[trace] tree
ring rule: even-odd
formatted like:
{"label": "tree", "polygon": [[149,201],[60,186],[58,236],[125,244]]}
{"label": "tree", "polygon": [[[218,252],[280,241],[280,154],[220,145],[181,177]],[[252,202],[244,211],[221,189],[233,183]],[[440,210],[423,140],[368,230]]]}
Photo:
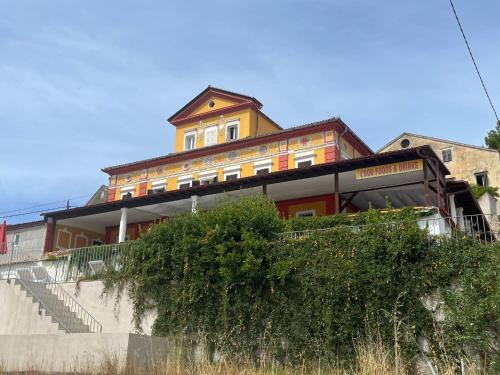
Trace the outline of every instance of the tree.
{"label": "tree", "polygon": [[495,149],[500,151],[500,120],[498,121],[495,129],[488,132],[487,137],[485,137],[485,141],[486,145],[490,148]]}

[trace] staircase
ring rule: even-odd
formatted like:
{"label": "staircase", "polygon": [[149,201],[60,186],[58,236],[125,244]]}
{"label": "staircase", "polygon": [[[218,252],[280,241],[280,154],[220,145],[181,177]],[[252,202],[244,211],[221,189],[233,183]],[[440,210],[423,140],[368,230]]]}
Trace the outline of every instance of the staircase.
{"label": "staircase", "polygon": [[102,332],[102,325],[89,313],[67,292],[60,285],[51,282],[50,277],[44,267],[36,266],[17,270],[18,277],[12,280],[24,290],[28,296],[32,297],[34,302],[38,303],[40,315],[50,316],[53,322],[59,324],[59,329],[69,333],[98,333]]}

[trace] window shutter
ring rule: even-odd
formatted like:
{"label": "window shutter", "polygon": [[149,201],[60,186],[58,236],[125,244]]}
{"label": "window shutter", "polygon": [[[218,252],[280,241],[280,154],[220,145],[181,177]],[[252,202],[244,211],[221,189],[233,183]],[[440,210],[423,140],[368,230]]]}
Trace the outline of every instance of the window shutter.
{"label": "window shutter", "polygon": [[115,188],[110,188],[108,191],[108,197],[107,201],[110,202],[115,200],[115,196],[116,190]]}
{"label": "window shutter", "polygon": [[280,155],[279,158],[279,170],[287,170],[288,168],[288,155]]}
{"label": "window shutter", "polygon": [[217,127],[210,127],[205,130],[205,145],[207,146],[217,144]]}
{"label": "window shutter", "polygon": [[339,151],[338,153],[338,148],[335,146],[328,146],[326,147],[325,148],[325,163],[337,161],[338,159]]}
{"label": "window shutter", "polygon": [[142,182],[141,184],[140,182],[139,195],[141,196],[146,195],[147,191],[147,182]]}

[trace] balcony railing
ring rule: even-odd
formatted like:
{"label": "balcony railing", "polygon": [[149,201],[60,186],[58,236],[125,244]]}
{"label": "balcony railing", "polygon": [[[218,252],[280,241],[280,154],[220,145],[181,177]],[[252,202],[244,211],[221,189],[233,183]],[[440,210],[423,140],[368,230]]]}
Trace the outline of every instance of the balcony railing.
{"label": "balcony railing", "polygon": [[[500,237],[500,220],[498,216],[494,215],[468,215],[457,217],[422,217],[417,221],[420,228],[427,230],[430,235],[459,236],[465,236],[475,241],[486,243],[496,242]],[[361,231],[365,228],[373,228],[374,225],[386,227],[391,230],[397,230],[403,224],[400,222],[393,222],[389,223],[383,223],[360,225],[345,225],[328,228],[285,232],[280,234],[280,238],[297,239],[307,238],[314,234],[332,231],[341,227],[345,228],[347,227],[356,233]]]}
{"label": "balcony railing", "polygon": [[[54,253],[48,258],[40,259],[34,259],[16,247],[9,247],[7,254],[0,254],[0,279],[17,278],[28,269],[35,275],[38,281],[57,283],[74,282],[84,279],[98,279],[106,270],[113,270],[118,271],[127,266],[132,242],[125,242],[118,244],[104,245],[65,250]],[[496,242],[500,237],[500,221],[498,216],[478,215],[455,217],[439,217],[435,215],[430,217],[421,217],[418,221],[418,225],[423,229],[427,230],[430,235],[459,236],[464,236],[483,243],[489,243]],[[332,231],[339,227],[331,228],[286,232],[280,234],[280,238],[295,239],[306,238],[316,233]],[[399,230],[404,223],[399,222],[370,224],[366,226],[382,225],[391,230]],[[356,233],[362,231],[364,226],[356,225],[342,227],[349,228]]]}

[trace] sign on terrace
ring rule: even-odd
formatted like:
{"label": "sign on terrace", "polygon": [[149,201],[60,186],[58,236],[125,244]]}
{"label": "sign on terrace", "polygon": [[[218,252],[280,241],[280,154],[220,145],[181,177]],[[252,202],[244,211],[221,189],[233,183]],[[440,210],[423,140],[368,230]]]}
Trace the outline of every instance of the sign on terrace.
{"label": "sign on terrace", "polygon": [[406,161],[376,166],[357,169],[355,170],[356,176],[356,180],[367,179],[369,178],[380,177],[397,174],[419,171],[423,170],[423,163],[421,159],[416,160]]}

